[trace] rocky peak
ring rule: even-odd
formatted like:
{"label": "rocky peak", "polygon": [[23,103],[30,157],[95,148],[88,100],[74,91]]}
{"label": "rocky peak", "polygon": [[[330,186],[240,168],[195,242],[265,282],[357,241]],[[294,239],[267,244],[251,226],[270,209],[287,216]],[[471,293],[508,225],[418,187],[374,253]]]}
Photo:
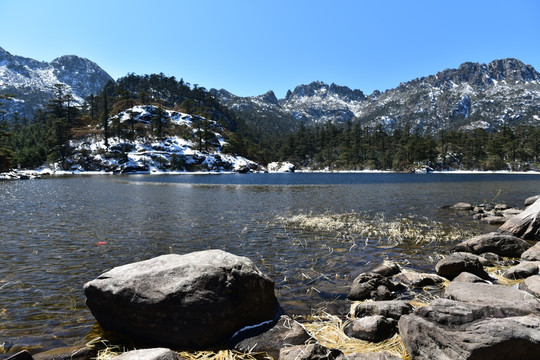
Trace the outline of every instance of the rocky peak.
{"label": "rocky peak", "polygon": [[360,90],[353,90],[346,86],[340,86],[333,83],[329,86],[329,91],[337,95],[341,98],[345,100],[352,101],[362,101],[366,99],[366,97],[362,91]]}
{"label": "rocky peak", "polygon": [[67,86],[66,90],[72,93],[76,103],[82,104],[84,98],[93,93],[99,93],[105,84],[112,79],[105,71],[92,61],[73,55],[60,57],[49,63],[14,55],[0,48],[0,92],[15,95],[18,101],[9,103],[7,110],[9,115],[17,113],[30,119],[36,110],[43,107],[53,96],[53,89],[55,84],[61,83]]}
{"label": "rocky peak", "polygon": [[506,58],[508,59],[494,60],[487,65],[488,70],[492,78],[496,79],[498,81],[506,80],[508,82],[523,82],[540,81],[540,74],[530,65],[525,64],[519,60],[511,58]]}
{"label": "rocky peak", "polygon": [[275,105],[278,105],[278,100],[275,94],[272,90],[271,90],[266,93],[257,97],[264,102]]}
{"label": "rocky peak", "polygon": [[456,69],[447,69],[427,78],[428,83],[436,87],[444,89],[450,89],[456,85],[467,84],[478,89],[486,89],[493,86],[500,81],[505,81],[508,83],[540,81],[540,74],[531,66],[525,64],[517,59],[507,58],[508,59],[495,60],[486,65],[478,63],[468,62],[462,64]]}
{"label": "rocky peak", "polygon": [[73,92],[78,94],[80,97],[85,98],[93,93],[95,94],[100,92],[105,83],[113,79],[95,63],[87,59],[72,55],[68,55],[57,58],[50,63],[54,69],[54,73],[59,80],[72,88]]}

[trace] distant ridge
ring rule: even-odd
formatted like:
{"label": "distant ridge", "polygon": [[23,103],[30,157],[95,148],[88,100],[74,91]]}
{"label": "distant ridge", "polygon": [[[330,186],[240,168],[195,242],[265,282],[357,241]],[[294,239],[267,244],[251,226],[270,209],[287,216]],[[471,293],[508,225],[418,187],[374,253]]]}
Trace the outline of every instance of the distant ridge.
{"label": "distant ridge", "polygon": [[320,124],[329,121],[337,123],[356,121],[372,127],[381,126],[389,132],[398,127],[408,126],[414,131],[433,133],[445,129],[471,130],[475,128],[495,130],[504,125],[515,126],[521,124],[535,125],[540,124],[540,75],[533,67],[513,58],[492,61],[488,64],[468,62],[462,64],[456,69],[446,69],[436,74],[412,80],[382,93],[378,91],[366,96],[361,90],[355,90],[334,84],[329,85],[318,81],[305,85],[299,85],[292,91],[288,91],[284,99],[275,100],[267,95],[247,97],[238,97],[224,90],[210,90],[224,104],[254,124],[260,124],[264,118],[266,128],[275,129],[274,133],[292,131],[302,124]]}
{"label": "distant ridge", "polygon": [[98,94],[108,81],[114,79],[95,63],[87,59],[72,55],[62,56],[49,63],[11,54],[0,47],[0,93],[16,95],[15,101],[6,102],[8,115],[12,117],[17,116],[31,118],[36,111],[46,105],[53,95],[52,90],[55,84],[61,83],[66,85],[67,90],[71,91],[75,101],[80,105],[91,93]]}

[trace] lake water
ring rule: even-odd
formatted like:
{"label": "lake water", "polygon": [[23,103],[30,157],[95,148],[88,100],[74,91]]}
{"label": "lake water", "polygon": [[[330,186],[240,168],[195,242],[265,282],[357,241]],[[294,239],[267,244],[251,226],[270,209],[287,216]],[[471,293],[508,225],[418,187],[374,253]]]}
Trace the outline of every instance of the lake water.
{"label": "lake water", "polygon": [[[428,237],[450,236],[461,232],[475,234],[496,229],[472,220],[469,214],[440,208],[461,201],[480,203],[496,200],[521,208],[525,198],[540,193],[540,175],[518,174],[435,174],[424,175],[379,173],[295,174],[78,176],[49,178],[32,181],[0,181],[0,358],[23,348],[39,350],[85,342],[95,322],[85,303],[83,284],[115,266],[170,253],[181,254],[204,249],[217,248],[250,258],[276,282],[276,295],[289,313],[307,313],[319,303],[345,296],[354,277],[385,259],[393,259],[412,269],[432,271],[438,255],[452,245],[446,242],[415,243],[413,229],[420,229]],[[401,229],[397,237],[389,237],[388,229]]]}

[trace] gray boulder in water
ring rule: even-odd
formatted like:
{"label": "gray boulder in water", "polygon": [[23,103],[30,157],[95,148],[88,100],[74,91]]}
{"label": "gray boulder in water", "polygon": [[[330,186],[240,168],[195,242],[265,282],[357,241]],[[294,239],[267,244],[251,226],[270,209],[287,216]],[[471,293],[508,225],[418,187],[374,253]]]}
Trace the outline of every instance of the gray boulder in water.
{"label": "gray boulder in water", "polygon": [[514,236],[495,232],[490,232],[492,233],[483,234],[464,241],[458,244],[454,247],[454,251],[463,252],[470,252],[474,254],[481,254],[487,252],[491,252],[500,256],[513,257],[520,257],[522,253],[532,246],[524,240]]}
{"label": "gray boulder in water", "polygon": [[274,292],[274,282],[266,276],[247,258],[238,256],[219,250],[208,250],[184,255],[164,255],[148,260],[117,267],[101,275],[84,286],[88,306],[96,319],[104,329],[123,333],[153,343],[193,349],[201,348],[224,342],[240,329],[274,319],[279,307]]}

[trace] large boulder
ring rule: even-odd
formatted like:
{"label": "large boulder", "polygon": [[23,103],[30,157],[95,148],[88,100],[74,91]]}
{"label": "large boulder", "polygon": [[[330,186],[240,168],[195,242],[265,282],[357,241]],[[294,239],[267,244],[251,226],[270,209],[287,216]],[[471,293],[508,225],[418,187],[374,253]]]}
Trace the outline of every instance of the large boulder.
{"label": "large boulder", "polygon": [[538,199],[521,213],[508,219],[504,224],[499,227],[499,231],[506,233],[525,239],[540,240],[540,199]]}
{"label": "large boulder", "polygon": [[399,330],[408,352],[413,359],[439,359],[443,360],[464,359],[540,359],[540,317],[532,315],[528,316],[521,316],[514,313],[510,310],[490,306],[470,304],[461,302],[443,299],[437,299],[428,306],[418,308],[413,314],[403,316],[399,321]]}
{"label": "large boulder", "polygon": [[475,304],[509,309],[516,314],[526,315],[532,313],[540,315],[540,300],[528,293],[508,286],[476,283],[451,282],[445,290],[444,298]]}
{"label": "large boulder", "polygon": [[240,329],[274,319],[278,310],[278,303],[274,293],[274,283],[266,276],[247,258],[238,256],[219,250],[208,250],[184,255],[164,255],[148,260],[117,267],[101,275],[84,286],[88,306],[96,319],[104,329],[123,333],[153,343],[170,345],[183,348],[201,348],[224,342]]}
{"label": "large boulder", "polygon": [[452,253],[439,261],[436,265],[435,269],[437,274],[450,280],[453,279],[463,272],[467,272],[478,276],[484,279],[490,279],[489,275],[484,271],[483,267],[478,258],[478,257],[472,254],[464,253]]}
{"label": "large boulder", "polygon": [[524,240],[514,236],[502,234],[497,232],[491,232],[491,233],[480,235],[464,241],[458,244],[454,248],[454,250],[460,252],[470,252],[474,254],[481,254],[487,252],[491,252],[500,256],[511,257],[520,257],[523,252],[530,248],[530,244],[525,241]]}

